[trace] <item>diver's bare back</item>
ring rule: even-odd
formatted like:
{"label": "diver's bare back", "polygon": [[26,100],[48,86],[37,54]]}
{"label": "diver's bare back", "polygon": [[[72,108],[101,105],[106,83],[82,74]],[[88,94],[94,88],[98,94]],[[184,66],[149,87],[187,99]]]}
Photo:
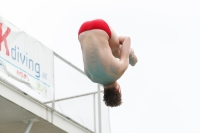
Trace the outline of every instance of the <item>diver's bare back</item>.
{"label": "diver's bare back", "polygon": [[83,58],[84,66],[84,70],[86,74],[91,81],[102,84],[108,84],[113,82],[117,80],[121,75],[118,75],[112,65],[113,60],[116,60],[114,56],[113,57],[112,52],[109,46],[109,42],[108,41],[109,37],[105,32],[101,30],[96,29],[94,30],[86,31],[80,34],[79,36],[79,40],[81,45]]}

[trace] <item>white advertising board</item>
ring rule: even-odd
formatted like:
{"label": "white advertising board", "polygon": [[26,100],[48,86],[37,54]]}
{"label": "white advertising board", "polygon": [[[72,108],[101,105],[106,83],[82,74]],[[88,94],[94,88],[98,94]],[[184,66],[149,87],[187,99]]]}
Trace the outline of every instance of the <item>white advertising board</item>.
{"label": "white advertising board", "polygon": [[52,99],[53,79],[53,51],[48,48],[40,43],[40,42],[36,40],[0,16],[0,76],[5,79],[9,78],[16,82],[20,84],[23,84],[27,86],[27,89],[32,89],[34,93],[35,92],[36,92],[42,96],[47,99]]}

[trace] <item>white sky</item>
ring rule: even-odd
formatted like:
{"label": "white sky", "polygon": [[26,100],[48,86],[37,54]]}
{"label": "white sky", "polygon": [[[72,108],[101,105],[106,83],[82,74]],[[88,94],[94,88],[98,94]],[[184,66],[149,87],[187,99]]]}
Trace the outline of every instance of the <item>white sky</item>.
{"label": "white sky", "polygon": [[123,99],[123,105],[117,108],[111,108],[110,112],[112,133],[191,133],[200,133],[200,115],[200,65],[199,61],[200,53],[200,24],[200,4],[198,0],[169,0],[165,1],[155,0],[120,0],[97,0],[93,1],[85,0],[74,0],[73,1],[64,0],[0,0],[0,15],[38,40],[55,51],[83,70],[82,55],[81,50],[77,38],[78,29],[81,23],[88,19],[103,18],[114,28],[118,35],[126,35],[131,37],[132,41],[132,47],[134,48],[139,61],[135,67],[130,67],[119,81],[122,87]]}

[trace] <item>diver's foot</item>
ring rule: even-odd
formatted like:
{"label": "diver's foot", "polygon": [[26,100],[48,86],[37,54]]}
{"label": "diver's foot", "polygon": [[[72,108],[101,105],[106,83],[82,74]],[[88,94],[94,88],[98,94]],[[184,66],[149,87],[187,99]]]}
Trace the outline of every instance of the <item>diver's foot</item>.
{"label": "diver's foot", "polygon": [[131,66],[135,66],[135,65],[137,62],[138,61],[137,58],[134,53],[133,49],[132,48],[129,56],[129,63]]}

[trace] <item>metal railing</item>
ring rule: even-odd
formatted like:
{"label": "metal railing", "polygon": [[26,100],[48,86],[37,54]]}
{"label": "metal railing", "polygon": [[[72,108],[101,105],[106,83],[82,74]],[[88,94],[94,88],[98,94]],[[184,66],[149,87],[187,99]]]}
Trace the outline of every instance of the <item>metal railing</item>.
{"label": "metal railing", "polygon": [[[89,129],[94,131],[94,133],[102,133],[103,127],[105,126],[102,126],[102,106],[103,108],[103,109],[108,111],[109,112],[109,108],[102,104],[102,97],[101,93],[104,91],[101,89],[102,85],[98,84],[94,85],[96,86],[95,88],[91,87],[94,89],[96,88],[96,91],[79,94],[70,96],[63,97],[61,98],[57,98],[55,97],[56,93],[56,89],[58,89],[56,85],[54,85],[54,95],[52,101],[48,101],[43,103],[46,104],[52,104],[52,109],[55,110],[56,110],[56,106],[58,102],[59,105],[59,102],[68,102],[73,99],[80,99],[81,102],[81,98],[89,96],[92,96],[93,98],[93,105],[91,105],[93,109],[94,110],[90,112],[93,112],[93,129],[91,129],[91,125]],[[76,71],[78,72],[83,76],[84,76],[83,78],[87,79],[87,77],[85,77],[85,73],[80,69],[62,57],[56,53],[54,51],[54,57],[58,59],[72,68]],[[110,126],[109,128],[106,132],[106,133],[110,133]],[[109,120],[106,124],[109,125],[110,125]],[[109,114],[108,112],[107,118],[108,116],[108,121],[109,119]],[[54,75],[56,70],[55,71],[55,65],[54,67]],[[57,78],[55,74],[55,79]],[[69,76],[66,80],[70,78]],[[63,105],[66,106],[67,106],[67,104]],[[66,75],[68,74],[66,71]],[[55,63],[54,61],[54,66],[55,64],[56,65]],[[71,117],[70,115],[67,116]],[[53,83],[56,84],[56,83],[57,82]],[[74,88],[70,89],[73,90],[73,89]],[[74,119],[75,121],[77,120],[75,119]],[[106,116],[105,114],[104,117]],[[86,127],[88,128],[87,125]],[[91,84],[93,84],[92,82]],[[69,103],[68,105],[70,105]],[[90,117],[92,117],[91,115]],[[88,121],[87,119],[86,121]],[[85,126],[84,124],[83,126]],[[55,62],[55,59],[54,60]],[[53,113],[52,114],[53,116]]]}

